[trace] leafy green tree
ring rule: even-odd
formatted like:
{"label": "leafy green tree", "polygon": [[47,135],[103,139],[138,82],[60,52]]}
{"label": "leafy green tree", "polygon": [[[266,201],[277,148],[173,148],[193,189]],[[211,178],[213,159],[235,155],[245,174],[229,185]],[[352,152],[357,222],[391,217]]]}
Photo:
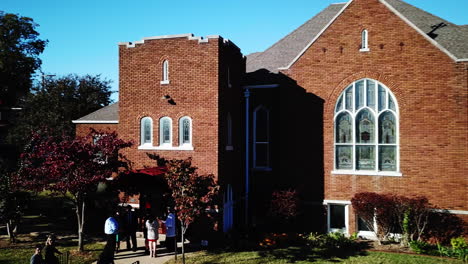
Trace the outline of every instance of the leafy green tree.
{"label": "leafy green tree", "polygon": [[63,134],[67,136],[75,136],[75,126],[72,121],[88,114],[107,105],[111,102],[110,96],[112,93],[109,80],[103,79],[98,75],[94,76],[90,75],[81,76],[75,75],[69,75],[57,78],[47,78],[39,85],[34,87],[21,104],[22,108],[15,122],[15,126],[11,129],[8,138],[9,142],[18,146],[22,149],[25,144],[30,140],[31,131],[38,131],[44,128],[53,128],[54,136],[60,136]]}
{"label": "leafy green tree", "polygon": [[11,106],[16,104],[19,97],[26,94],[30,90],[32,83],[32,74],[40,67],[41,63],[39,56],[43,51],[48,41],[39,39],[39,34],[36,30],[37,24],[30,18],[8,13],[0,12],[0,100],[0,104]]}

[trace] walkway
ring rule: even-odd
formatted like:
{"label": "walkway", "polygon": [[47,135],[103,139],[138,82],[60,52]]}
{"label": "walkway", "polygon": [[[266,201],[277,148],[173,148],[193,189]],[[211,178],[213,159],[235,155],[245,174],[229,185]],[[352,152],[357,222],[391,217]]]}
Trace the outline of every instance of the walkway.
{"label": "walkway", "polygon": [[[166,249],[158,246],[157,250],[158,258],[151,258],[145,254],[145,241],[141,234],[142,233],[137,233],[137,243],[138,249],[135,253],[131,250],[126,250],[126,242],[121,242],[121,250],[115,254],[115,264],[131,264],[135,263],[142,264],[162,264],[166,262],[171,259],[174,259],[174,253],[167,253]],[[160,234],[158,238],[162,241],[166,240],[165,239],[165,235]],[[179,249],[179,253],[178,258],[182,258],[180,247],[181,247],[181,243],[178,244]]]}

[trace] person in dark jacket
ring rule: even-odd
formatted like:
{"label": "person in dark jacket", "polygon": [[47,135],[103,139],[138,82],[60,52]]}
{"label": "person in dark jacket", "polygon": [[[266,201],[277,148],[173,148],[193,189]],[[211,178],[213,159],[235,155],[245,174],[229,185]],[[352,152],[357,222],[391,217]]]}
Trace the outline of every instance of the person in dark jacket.
{"label": "person in dark jacket", "polygon": [[44,248],[44,252],[45,254],[44,259],[44,263],[47,264],[59,264],[59,260],[58,259],[55,255],[56,253],[58,254],[62,254],[55,246],[55,236],[51,235],[49,235],[46,241],[46,244]]}
{"label": "person in dark jacket", "polygon": [[[137,244],[136,233],[138,224],[137,219],[136,212],[134,212],[131,205],[128,205],[126,209],[126,213],[124,216],[124,220],[122,220],[126,223],[124,224],[126,231],[126,242],[127,248],[128,250],[132,249],[133,251],[137,251]],[[131,243],[130,245],[130,241],[131,239]]]}

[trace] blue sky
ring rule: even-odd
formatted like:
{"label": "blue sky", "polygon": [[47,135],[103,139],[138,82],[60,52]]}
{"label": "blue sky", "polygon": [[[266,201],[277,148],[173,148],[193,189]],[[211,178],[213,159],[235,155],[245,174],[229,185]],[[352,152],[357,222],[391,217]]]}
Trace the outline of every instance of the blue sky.
{"label": "blue sky", "polygon": [[[217,35],[230,39],[239,46],[244,54],[264,50],[322,10],[331,3],[346,2],[342,0],[234,0],[230,1],[208,0],[142,0],[136,1],[110,0],[1,0],[0,10],[10,13],[15,13],[32,18],[40,25],[37,29],[43,39],[48,39],[49,43],[41,57],[43,61],[42,70],[47,74],[65,75],[70,73],[83,74],[98,74],[113,81],[112,86],[114,90],[118,90],[118,42],[136,41],[150,36],[192,33],[198,36]],[[468,0],[405,0],[409,3],[456,24],[468,24]],[[112,99],[118,99],[115,94]]]}

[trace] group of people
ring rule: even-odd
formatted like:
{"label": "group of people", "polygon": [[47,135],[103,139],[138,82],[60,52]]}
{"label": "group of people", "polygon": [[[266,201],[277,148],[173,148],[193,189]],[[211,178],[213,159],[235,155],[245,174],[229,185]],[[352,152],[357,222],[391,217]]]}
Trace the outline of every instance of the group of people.
{"label": "group of people", "polygon": [[[46,240],[44,248],[41,244],[35,246],[35,252],[31,258],[30,263],[31,264],[58,264],[59,260],[55,254],[62,254],[55,246],[55,236],[53,235],[49,235]],[[42,258],[42,250],[44,250],[45,254],[44,258]]]}
{"label": "group of people", "polygon": [[[117,211],[114,215],[109,217],[106,221],[104,230],[107,237],[107,242],[98,262],[98,264],[102,264],[113,263],[114,255],[115,251],[120,249],[120,241],[125,240],[127,241],[127,249],[137,250],[136,235],[138,224],[138,219],[135,212],[129,204],[125,213],[121,214]],[[140,221],[146,240],[147,251],[148,251],[151,258],[157,257],[157,242],[159,239],[159,235],[160,223],[165,224],[166,230],[166,240],[165,242],[167,250],[170,252],[174,251],[176,247],[176,218],[172,209],[168,209],[168,213],[166,219],[161,219],[152,214],[148,214]],[[130,245],[130,239],[132,243],[132,246]]]}

